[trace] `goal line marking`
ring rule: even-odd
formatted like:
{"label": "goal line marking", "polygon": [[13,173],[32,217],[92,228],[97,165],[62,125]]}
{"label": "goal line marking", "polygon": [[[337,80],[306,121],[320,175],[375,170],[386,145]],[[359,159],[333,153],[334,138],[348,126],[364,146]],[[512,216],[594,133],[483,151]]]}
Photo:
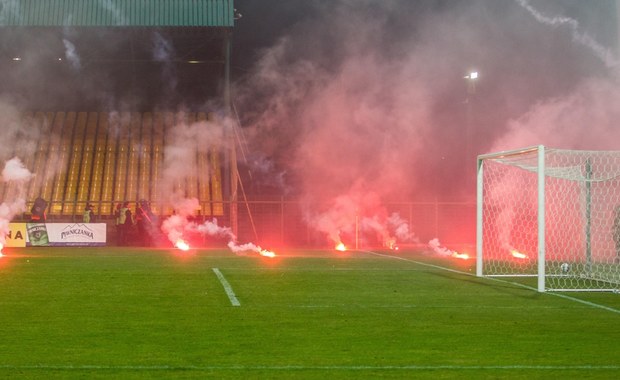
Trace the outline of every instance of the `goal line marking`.
{"label": "goal line marking", "polygon": [[233,307],[234,306],[240,306],[240,303],[236,297],[236,296],[231,286],[223,275],[218,268],[212,268],[213,271],[222,285]]}
{"label": "goal line marking", "polygon": [[[431,264],[396,256],[389,255],[371,251],[359,251],[361,252],[383,257],[395,259],[414,263],[420,265],[464,275],[479,278],[474,274],[437,265]],[[590,307],[601,309],[615,313],[620,314],[620,310],[610,307],[583,300],[559,293],[551,292],[544,292],[547,294],[568,300],[586,305]],[[538,292],[536,288],[515,282],[493,277],[483,277],[489,280],[513,285]]]}

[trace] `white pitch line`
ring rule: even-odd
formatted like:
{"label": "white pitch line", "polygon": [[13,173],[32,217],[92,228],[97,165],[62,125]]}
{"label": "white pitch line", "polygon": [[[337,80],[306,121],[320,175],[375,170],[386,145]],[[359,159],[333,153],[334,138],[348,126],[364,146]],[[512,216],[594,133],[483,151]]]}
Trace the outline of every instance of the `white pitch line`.
{"label": "white pitch line", "polygon": [[236,297],[236,296],[230,285],[218,268],[212,268],[213,272],[215,273],[223,287],[233,307],[234,306],[240,306],[240,303]]}
{"label": "white pitch line", "polygon": [[543,370],[605,370],[620,370],[620,365],[526,365],[449,365],[349,365],[328,365],[324,366],[318,365],[237,365],[154,365],[150,366],[135,365],[48,365],[12,365],[0,364],[0,369],[17,370],[73,370],[82,371],[87,370],[91,371],[96,370],[157,371],[181,370],[198,371],[229,370],[237,371],[242,370],[248,371],[259,370],[285,371],[290,370],[309,370],[332,371],[340,370],[351,371],[402,370],[410,371],[420,370],[424,371],[431,370]]}
{"label": "white pitch line", "polygon": [[[396,256],[388,255],[370,251],[359,251],[362,252],[383,257],[406,261],[425,266],[443,270],[468,276],[478,277],[474,274],[449,268],[408,259]],[[546,294],[577,302],[591,307],[606,310],[615,313],[620,314],[620,310],[576,298],[563,294],[552,292],[544,292]],[[492,277],[483,277],[486,279],[494,281],[513,285],[535,291],[539,291],[536,288],[515,282],[514,282]]]}

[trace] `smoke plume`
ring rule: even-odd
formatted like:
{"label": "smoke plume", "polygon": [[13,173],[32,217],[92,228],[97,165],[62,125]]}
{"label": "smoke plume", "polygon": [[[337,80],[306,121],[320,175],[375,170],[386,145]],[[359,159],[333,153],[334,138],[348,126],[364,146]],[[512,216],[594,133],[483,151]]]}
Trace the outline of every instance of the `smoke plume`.
{"label": "smoke plume", "polygon": [[249,251],[260,254],[261,256],[274,257],[275,253],[264,249],[253,243],[247,243],[241,244],[237,242],[237,238],[229,227],[219,226],[217,219],[207,220],[201,223],[191,220],[194,212],[198,206],[198,200],[194,198],[190,199],[182,199],[175,203],[175,214],[163,221],[162,230],[167,236],[169,240],[173,245],[178,246],[180,242],[185,242],[188,236],[192,236],[198,234],[203,237],[218,238],[228,240],[227,245],[233,253],[239,254],[243,254]]}
{"label": "smoke plume", "polygon": [[6,242],[6,236],[10,233],[9,223],[15,216],[26,211],[26,207],[24,185],[32,178],[32,174],[24,165],[19,158],[16,157],[6,162],[2,174],[2,182],[8,186],[14,186],[13,191],[7,190],[7,196],[4,197],[4,201],[0,205],[0,256],[2,248]]}
{"label": "smoke plume", "polygon": [[[306,221],[336,243],[357,229],[390,238],[386,203],[399,200],[453,199],[475,201],[475,155],[539,144],[562,148],[611,149],[619,133],[613,122],[618,119],[619,88],[614,71],[616,60],[602,41],[613,42],[602,28],[596,36],[591,34],[594,25],[577,19],[595,20],[606,15],[603,7],[586,8],[568,16],[562,2],[548,2],[543,12],[525,0],[506,2],[483,0],[442,3],[434,1],[344,1],[317,2],[270,47],[262,50],[254,68],[235,88],[237,102],[254,147],[260,147],[288,177],[305,204]],[[475,83],[467,74],[473,69],[480,73]]]}

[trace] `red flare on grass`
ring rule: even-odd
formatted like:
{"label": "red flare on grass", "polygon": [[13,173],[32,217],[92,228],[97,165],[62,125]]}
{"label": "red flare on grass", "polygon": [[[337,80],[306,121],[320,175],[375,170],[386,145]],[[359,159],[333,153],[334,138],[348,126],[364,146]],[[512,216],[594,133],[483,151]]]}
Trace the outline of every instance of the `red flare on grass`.
{"label": "red flare on grass", "polygon": [[459,253],[455,251],[454,251],[451,256],[451,257],[461,259],[466,260],[470,258],[468,254],[464,253]]}
{"label": "red flare on grass", "polygon": [[180,239],[176,241],[175,246],[177,248],[183,251],[188,251],[190,248],[189,244],[183,240],[181,239]]}
{"label": "red flare on grass", "polygon": [[274,252],[266,250],[262,249],[264,250],[260,250],[259,253],[261,256],[268,257],[272,258],[276,256],[276,254]]}

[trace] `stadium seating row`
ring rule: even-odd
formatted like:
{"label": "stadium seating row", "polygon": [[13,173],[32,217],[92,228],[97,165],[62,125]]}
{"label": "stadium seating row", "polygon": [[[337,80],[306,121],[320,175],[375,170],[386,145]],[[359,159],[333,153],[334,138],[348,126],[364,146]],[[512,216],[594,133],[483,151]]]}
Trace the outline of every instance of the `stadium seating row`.
{"label": "stadium seating row", "polygon": [[27,142],[15,144],[15,154],[35,176],[27,185],[27,190],[19,189],[12,182],[0,184],[0,196],[4,199],[12,199],[25,191],[27,203],[31,204],[38,196],[49,201],[48,215],[62,216],[81,215],[87,202],[92,203],[96,215],[111,215],[115,204],[125,201],[135,202],[142,198],[148,200],[157,214],[172,213],[172,207],[164,203],[162,191],[177,191],[189,198],[197,198],[201,203],[200,213],[204,215],[223,215],[221,160],[217,149],[210,147],[194,152],[195,162],[189,163],[192,174],[174,183],[164,183],[163,173],[164,157],[166,150],[166,137],[175,126],[181,123],[189,124],[209,119],[207,113],[139,112],[38,112],[24,116],[24,127],[19,137]]}

